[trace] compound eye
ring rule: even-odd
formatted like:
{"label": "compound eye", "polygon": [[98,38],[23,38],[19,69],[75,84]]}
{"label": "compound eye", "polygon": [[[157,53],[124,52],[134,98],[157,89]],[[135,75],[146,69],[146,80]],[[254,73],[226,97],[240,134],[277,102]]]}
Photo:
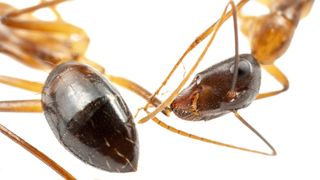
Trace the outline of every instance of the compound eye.
{"label": "compound eye", "polygon": [[193,83],[194,81],[196,85],[199,86],[201,82],[201,79],[200,75],[196,75],[193,81]]}
{"label": "compound eye", "polygon": [[[252,65],[246,60],[242,60],[239,62],[238,71],[238,77],[240,78],[251,74],[253,70]],[[230,72],[233,73],[234,73],[234,70],[235,66],[233,63],[232,66],[230,68]]]}

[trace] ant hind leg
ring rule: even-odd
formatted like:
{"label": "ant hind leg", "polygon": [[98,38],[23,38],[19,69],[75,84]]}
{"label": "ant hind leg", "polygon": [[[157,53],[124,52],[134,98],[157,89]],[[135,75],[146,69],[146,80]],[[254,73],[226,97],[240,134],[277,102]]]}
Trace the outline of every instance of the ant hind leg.
{"label": "ant hind leg", "polygon": [[63,177],[63,178],[68,179],[75,179],[72,175],[58,164],[43,153],[37,149],[20,137],[11,131],[1,124],[0,125],[0,132],[22,147],[32,154],[40,160],[46,164]]}

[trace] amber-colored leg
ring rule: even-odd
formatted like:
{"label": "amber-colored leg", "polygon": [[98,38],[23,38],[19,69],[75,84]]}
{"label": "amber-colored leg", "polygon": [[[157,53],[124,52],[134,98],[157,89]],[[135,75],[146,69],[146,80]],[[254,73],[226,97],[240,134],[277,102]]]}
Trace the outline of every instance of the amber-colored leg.
{"label": "amber-colored leg", "polygon": [[[0,75],[0,83],[15,87],[26,90],[38,93],[42,93],[43,83],[31,81],[26,80],[22,79],[5,76]],[[108,78],[113,82],[135,93],[141,97],[147,100],[151,95],[152,94],[139,85],[134,82],[122,77],[114,76],[113,75],[104,73],[104,75]],[[155,98],[152,103],[155,107],[159,105],[161,101]],[[165,108],[163,111],[164,114],[168,116],[171,112],[170,108]],[[98,68],[99,69],[104,69],[104,68],[96,63],[95,64]],[[91,61],[87,61],[88,64],[88,62],[93,63],[95,63]]]}
{"label": "amber-colored leg", "polygon": [[[36,30],[32,31],[30,36],[37,35],[36,32],[52,33],[58,33],[62,36],[52,42],[56,44],[61,42],[60,46],[65,46],[65,48],[70,49],[70,54],[73,55],[73,54],[81,57],[85,52],[89,43],[89,39],[86,34],[82,29],[62,21],[56,20],[58,21],[47,22],[33,19],[19,18],[19,15],[30,14],[39,9],[44,8],[49,8],[59,4],[67,0],[57,0],[53,1],[45,2],[31,7],[13,11],[7,14],[1,18],[1,23],[9,28],[18,28],[26,30]],[[30,55],[29,49],[33,47],[35,42],[24,41],[23,38],[21,42],[12,41],[4,42],[10,45],[6,46],[2,46],[1,50],[2,52],[11,56],[23,63],[31,67],[44,70],[48,70],[58,63],[59,61],[65,61],[65,59],[59,60],[61,59],[56,59],[57,62],[46,62],[39,61],[32,56],[33,52],[32,51]],[[39,33],[41,38],[45,38],[43,34]],[[50,42],[50,40],[46,40],[45,45],[47,45],[46,43]],[[69,44],[63,44],[66,40]],[[77,37],[75,38],[70,38],[72,36]],[[31,46],[30,48],[23,46]],[[36,56],[41,55],[41,52]],[[54,65],[47,65],[51,63]],[[49,39],[52,36],[48,36]]]}
{"label": "amber-colored leg", "polygon": [[[59,33],[63,34],[67,37],[72,36],[76,36],[77,40],[72,42],[71,47],[74,51],[80,54],[84,54],[88,46],[89,40],[85,31],[80,28],[68,23],[59,20],[50,22],[37,20],[39,21],[17,18],[21,15],[31,13],[39,9],[43,8],[52,7],[67,0],[56,0],[54,1],[44,2],[35,6],[19,10],[14,11],[5,15],[1,20],[2,24],[10,27],[23,29],[26,30],[32,30],[49,33]],[[7,50],[13,54],[17,54],[12,51]]]}
{"label": "amber-colored leg", "polygon": [[74,177],[68,172],[58,164],[43,153],[24,140],[22,138],[15,134],[4,126],[0,124],[0,132],[22,147],[39,159],[43,162],[45,163],[65,179],[75,179],[75,177]]}
{"label": "amber-colored leg", "polygon": [[274,96],[285,91],[289,88],[289,82],[287,78],[276,66],[272,64],[273,65],[263,65],[262,67],[278,81],[284,87],[280,90],[272,91],[271,92],[263,93],[257,95],[256,99],[260,99],[269,97]]}
{"label": "amber-colored leg", "polygon": [[236,114],[236,117],[242,122],[251,130],[264,142],[265,142],[272,151],[271,153],[268,153],[260,151],[250,149],[237,146],[220,142],[202,137],[192,134],[186,132],[178,129],[165,123],[157,118],[155,117],[151,119],[160,126],[174,133],[193,139],[208,143],[226,147],[243,151],[245,151],[258,154],[267,155],[273,156],[276,155],[276,151],[274,149],[260,134],[247,123],[244,120],[239,114]]}
{"label": "amber-colored leg", "polygon": [[0,101],[0,112],[42,112],[42,105],[40,100],[17,100],[13,101]]}
{"label": "amber-colored leg", "polygon": [[[52,12],[53,12],[57,19],[58,20],[63,20],[61,15],[60,14],[56,9],[56,6],[51,6],[50,8]],[[40,2],[42,3],[47,2],[49,1],[47,0],[41,0]]]}
{"label": "amber-colored leg", "polygon": [[[92,61],[87,58],[83,58],[79,61],[84,63],[90,65],[98,70],[102,73],[111,81],[116,84],[133,92],[138,95],[144,99],[148,101],[150,97],[152,94],[148,91],[136,83],[132,81],[122,77],[116,76],[106,73],[104,68],[100,65]],[[160,100],[154,97],[151,103],[151,104],[156,107],[160,104],[161,104]],[[166,115],[168,116],[169,115],[171,111],[170,108],[166,107],[162,112]]]}
{"label": "amber-colored leg", "polygon": [[1,48],[1,52],[10,56],[22,63],[30,67],[39,69],[44,70],[48,70],[49,68],[48,66],[43,63],[40,62],[35,60],[28,54],[22,51],[21,51],[19,46],[12,43],[10,47],[2,46]]}
{"label": "amber-colored leg", "polygon": [[[212,33],[214,33],[213,38],[214,38],[216,31],[220,28],[218,27],[226,21],[226,20],[232,16],[232,11],[228,11],[227,14],[225,11],[222,17],[207,29],[201,34],[191,43],[187,49],[180,58],[174,66],[163,82],[161,84],[159,88],[154,92],[149,101],[153,101],[151,100],[157,95],[158,95],[161,90],[167,83],[170,78],[174,72],[181,63],[186,56],[199,44],[205,39]],[[237,10],[239,10],[249,1],[247,0],[242,0],[236,5]],[[144,109],[147,109],[149,102],[145,105]],[[147,121],[148,120],[143,120],[142,122],[141,120],[138,122],[142,123]],[[203,59],[201,58],[202,54],[199,59],[201,59],[199,60]],[[195,66],[197,66],[198,63],[197,62]],[[203,56],[205,54],[205,50],[204,52]],[[189,70],[192,72],[193,72],[193,70]],[[221,24],[218,26],[216,25]]]}
{"label": "amber-colored leg", "polygon": [[57,6],[55,5],[62,3],[66,1],[69,1],[67,0],[53,0],[51,1],[41,0],[41,3],[37,5],[26,8],[11,12],[5,16],[8,17],[16,17],[22,14],[31,13],[39,9],[51,7]]}
{"label": "amber-colored leg", "polygon": [[258,0],[258,2],[268,7],[271,5],[272,1],[268,0]]}
{"label": "amber-colored leg", "polygon": [[93,67],[101,73],[103,74],[107,73],[105,72],[105,68],[97,63],[93,61],[86,57],[82,57],[84,58],[80,58],[79,61],[85,64],[89,65]]}
{"label": "amber-colored leg", "polygon": [[87,39],[87,35],[86,34],[82,29],[75,26],[71,24],[61,21],[48,22],[44,21],[36,21],[20,20],[14,19],[10,16],[11,14],[9,13],[6,18],[2,19],[2,23],[6,25],[11,27],[23,29],[40,31],[47,32],[53,32],[62,33],[68,35],[78,34],[81,38],[86,39]]}
{"label": "amber-colored leg", "polygon": [[[44,154],[15,134],[0,124],[0,132],[2,133],[21,146],[35,156],[54,170],[59,174],[66,179],[75,179],[73,176],[55,162]],[[40,100],[18,100],[14,101],[0,101],[0,112],[42,112],[42,105]],[[34,92],[40,93],[42,89],[42,84],[40,83],[25,80],[4,76],[0,76],[0,83],[2,83],[19,88],[27,90]]]}
{"label": "amber-colored leg", "polygon": [[20,79],[7,76],[4,76],[0,75],[0,83],[15,87],[23,89],[34,92],[39,93],[41,93],[42,92],[43,84],[38,82],[36,82]]}
{"label": "amber-colored leg", "polygon": [[[139,120],[138,123],[144,123],[155,116],[158,113],[164,109],[164,108],[169,106],[174,99],[178,94],[187,81],[194,72],[197,67],[205,55],[212,43],[215,38],[218,31],[222,25],[231,15],[233,11],[229,11],[227,14],[227,9],[229,5],[233,3],[233,1],[230,1],[225,8],[222,14],[220,19],[213,25],[212,30],[210,26],[210,28],[202,34],[199,40],[201,41],[207,37],[208,35],[212,33],[212,34],[205,48],[193,66],[189,71],[185,77],[180,83],[178,86],[165,101],[158,106],[155,110],[150,113],[149,113],[144,117]],[[236,7],[238,10],[247,2],[249,1],[245,0],[242,0]],[[159,93],[159,89],[161,89],[167,81],[171,75],[170,76],[171,72],[164,82],[156,92],[155,94]],[[188,54],[190,51],[188,48],[187,51],[183,54]],[[182,59],[178,60],[181,61],[176,64],[178,64],[183,60],[184,56],[185,55],[183,55]],[[197,40],[193,43],[200,44]],[[172,68],[172,72],[174,71],[176,67]],[[147,107],[149,106],[145,106],[145,110]],[[230,6],[233,7],[235,6]],[[192,47],[193,48],[196,46]]]}
{"label": "amber-colored leg", "polygon": [[[0,112],[42,112],[42,108],[41,101],[39,100],[16,100],[14,101],[0,101]],[[1,76],[0,74],[0,83],[1,83],[18,88],[30,91],[37,93],[41,93],[43,85],[42,83],[25,80],[6,76]]]}

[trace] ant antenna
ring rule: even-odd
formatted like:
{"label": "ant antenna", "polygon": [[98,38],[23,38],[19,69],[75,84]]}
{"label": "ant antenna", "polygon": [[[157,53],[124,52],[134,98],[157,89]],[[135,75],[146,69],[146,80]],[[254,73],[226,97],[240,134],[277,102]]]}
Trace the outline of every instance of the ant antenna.
{"label": "ant antenna", "polygon": [[246,121],[245,120],[236,110],[232,110],[232,111],[234,114],[240,121],[242,123],[248,128],[257,136],[268,146],[271,151],[272,152],[264,155],[267,155],[273,156],[277,155],[277,153],[275,149],[261,134],[255,129]]}
{"label": "ant antenna", "polygon": [[233,20],[234,29],[235,47],[235,58],[234,73],[231,86],[231,90],[229,92],[229,96],[230,94],[231,98],[234,98],[235,94],[235,88],[237,80],[238,74],[239,61],[240,61],[239,53],[239,49],[238,32],[237,14],[237,9],[233,1],[232,0],[228,1],[232,8]]}

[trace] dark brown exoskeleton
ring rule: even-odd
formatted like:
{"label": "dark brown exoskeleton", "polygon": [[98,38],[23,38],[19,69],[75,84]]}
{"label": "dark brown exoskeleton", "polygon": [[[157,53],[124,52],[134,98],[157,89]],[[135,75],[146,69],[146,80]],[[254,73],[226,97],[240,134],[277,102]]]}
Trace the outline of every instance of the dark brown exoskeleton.
{"label": "dark brown exoskeleton", "polygon": [[[8,76],[0,75],[0,83],[30,91],[38,94],[43,93],[42,101],[38,99],[32,99],[0,101],[0,112],[44,112],[51,128],[59,141],[71,152],[83,161],[101,169],[113,172],[131,172],[137,170],[138,154],[138,139],[132,117],[124,101],[108,80],[125,88],[146,99],[152,94],[141,86],[125,78],[108,74],[102,66],[88,59],[85,54],[89,42],[89,38],[84,30],[66,22],[54,7],[68,0],[43,0],[40,4],[22,9],[18,9],[5,3],[0,3],[0,53],[5,54],[34,69],[51,72],[46,84]],[[45,163],[65,179],[76,179],[70,173],[49,157],[7,128],[0,123],[0,132],[15,142]],[[57,17],[52,21],[44,21],[32,16],[34,12],[44,8],[50,8]],[[157,98],[151,103],[156,105],[161,103]],[[76,61],[71,63],[61,64],[70,61]],[[94,67],[96,71],[86,65]],[[168,114],[168,108],[164,113]],[[80,62],[86,64],[81,66]]]}
{"label": "dark brown exoskeleton", "polygon": [[195,121],[204,120],[209,120],[230,112],[236,110],[247,107],[255,98],[259,91],[260,85],[261,73],[259,65],[252,55],[248,54],[244,54],[240,56],[238,72],[238,76],[235,88],[235,97],[230,97],[231,84],[234,73],[234,57],[221,62],[197,74],[191,84],[181,92],[179,94],[171,104],[173,111],[178,117],[182,119]]}
{"label": "dark brown exoskeleton", "polygon": [[137,134],[133,118],[126,104],[119,93],[108,80],[103,77],[97,72],[88,66],[74,62],[68,62],[60,65],[50,72],[42,93],[42,104],[46,118],[57,139],[59,140],[61,144],[80,159],[89,164],[98,168],[113,172],[129,172],[136,171],[138,159],[138,143]]}

